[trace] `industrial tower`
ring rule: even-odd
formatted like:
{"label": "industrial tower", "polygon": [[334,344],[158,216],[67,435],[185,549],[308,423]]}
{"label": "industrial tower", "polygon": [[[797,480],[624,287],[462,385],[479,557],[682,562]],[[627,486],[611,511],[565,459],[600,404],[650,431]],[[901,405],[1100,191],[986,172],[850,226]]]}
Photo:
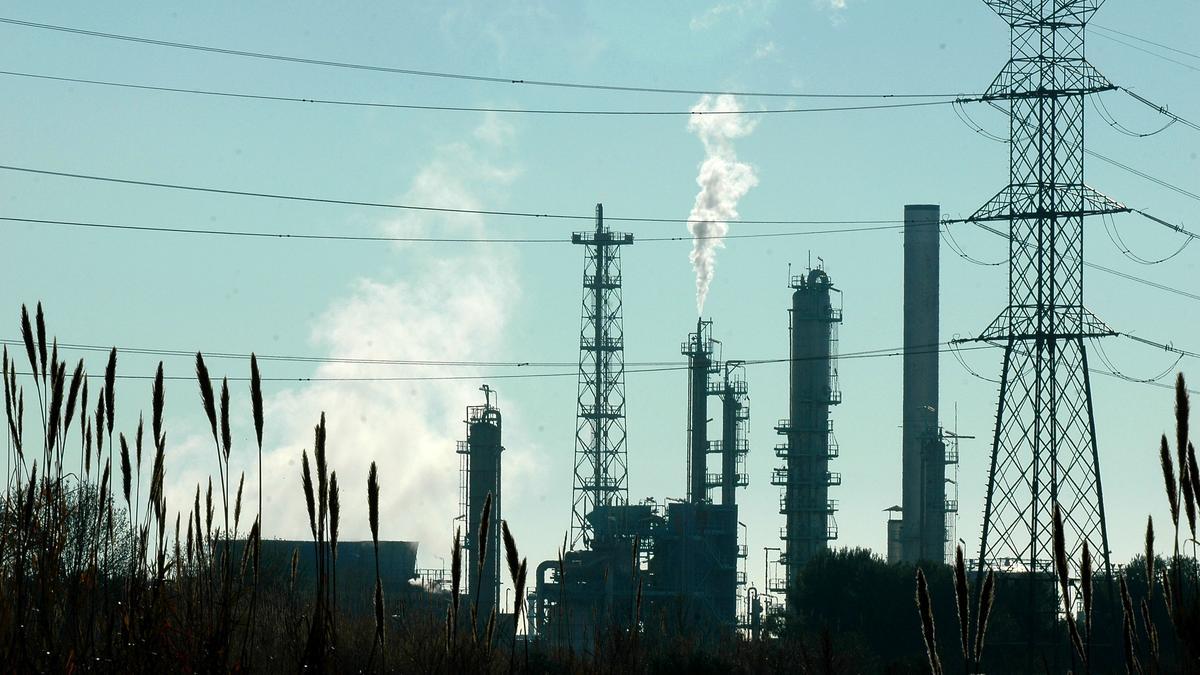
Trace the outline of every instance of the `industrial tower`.
{"label": "industrial tower", "polygon": [[953,505],[946,497],[947,459],[946,444],[939,430],[939,314],[940,208],[936,205],[905,205],[904,217],[903,312],[904,354],[903,358],[902,461],[902,530],[900,538],[900,559],[909,562],[944,562],[947,533],[947,515]]}
{"label": "industrial tower", "polygon": [[[688,501],[693,503],[716,502],[711,490],[720,489],[720,504],[729,506],[736,505],[736,488],[748,486],[748,475],[745,471],[745,462],[749,449],[747,430],[749,417],[748,390],[743,361],[733,360],[723,363],[716,355],[717,341],[712,338],[712,320],[697,319],[697,328],[681,346],[681,354],[689,358],[688,437]],[[721,437],[717,440],[708,440],[708,396],[716,396],[721,403]],[[720,462],[720,472],[709,471],[708,455],[716,455]]]}
{"label": "industrial tower", "polygon": [[785,584],[790,603],[799,575],[808,560],[828,546],[828,542],[837,538],[837,527],[833,516],[837,502],[828,498],[829,487],[841,484],[840,474],[829,472],[829,461],[839,453],[832,434],[830,407],[841,402],[835,365],[836,325],[842,321],[841,310],[833,305],[832,295],[837,291],[823,269],[812,269],[805,275],[792,277],[789,417],[778,422],[775,430],[788,441],[775,447],[777,456],[785,460],[785,466],[773,470],[772,483],[783,487],[779,511],[787,518],[781,534],[785,548],[782,558],[785,569]]}
{"label": "industrial tower", "polygon": [[[485,395],[485,404],[466,408],[466,440],[457,443],[457,452],[460,456],[460,518],[465,519],[467,528],[463,535],[463,547],[468,551],[468,591],[478,596],[477,630],[483,630],[493,611],[499,611],[500,563],[501,482],[502,422],[500,410],[492,404],[493,392],[487,384],[480,387]],[[479,557],[478,536],[483,518],[483,508],[490,495],[491,499],[485,557],[481,566]]]}
{"label": "industrial tower", "polygon": [[730,360],[723,363],[723,378],[719,381],[715,392],[722,404],[722,436],[719,442],[710,442],[710,452],[721,457],[721,473],[714,477],[710,476],[709,487],[721,487],[721,505],[736,505],[736,488],[748,486],[748,475],[745,469],[745,462],[749,449],[747,430],[749,419],[748,391],[744,361]]}
{"label": "industrial tower", "polygon": [[609,231],[604,225],[602,204],[597,204],[595,231],[573,233],[572,243],[585,246],[578,390],[578,409],[572,502],[571,547],[592,545],[594,536],[593,524],[588,517],[598,506],[625,505],[628,499],[626,442],[620,246],[633,244],[633,234]]}
{"label": "industrial tower", "polygon": [[1010,223],[1008,306],[977,339],[1004,346],[998,410],[990,464],[978,569],[1052,574],[1052,513],[1055,502],[1062,510],[1068,556],[1074,567],[1085,539],[1106,573],[1110,563],[1085,340],[1114,334],[1083,306],[1083,217],[1128,210],[1084,184],[1084,96],[1115,88],[1084,59],[1085,26],[1104,0],[1059,0],[1053,3],[1004,0],[985,0],[1011,27],[1011,58],[985,93],[984,100],[1010,103],[1010,184],[967,220],[975,222],[998,221]]}
{"label": "industrial tower", "polygon": [[689,335],[687,340],[681,347],[681,354],[687,356],[689,360],[687,463],[688,486],[687,498],[690,503],[702,503],[708,501],[709,476],[707,470],[707,456],[712,445],[707,436],[708,411],[707,402],[712,377],[719,372],[719,364],[714,360],[715,342],[711,336],[712,322],[698,319],[696,332]]}

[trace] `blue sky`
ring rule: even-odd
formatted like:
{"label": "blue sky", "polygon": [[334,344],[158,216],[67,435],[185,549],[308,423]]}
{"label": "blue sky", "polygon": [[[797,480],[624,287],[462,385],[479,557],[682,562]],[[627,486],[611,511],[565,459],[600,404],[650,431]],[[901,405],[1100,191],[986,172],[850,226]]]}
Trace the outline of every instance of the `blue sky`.
{"label": "blue sky", "polygon": [[[480,75],[665,87],[837,93],[970,93],[984,89],[1008,58],[1007,27],[980,2],[800,1],[731,0],[710,3],[548,2],[160,4],[11,3],[4,17],[247,50]],[[445,360],[574,362],[577,358],[582,251],[569,245],[376,244],[207,238],[4,223],[3,296],[12,322],[1,337],[16,338],[19,303],[45,302],[51,330],[62,342],[223,352]],[[688,217],[705,148],[681,117],[585,117],[401,111],[223,99],[0,77],[0,164],[258,191],[473,208],[587,214],[601,201],[610,216]],[[349,537],[367,537],[363,489],[370,460],[380,461],[385,506],[382,537],[422,540],[421,565],[440,565],[457,505],[455,448],[465,406],[479,402],[482,381],[498,389],[506,427],[505,515],[530,558],[550,558],[569,522],[576,378],[490,379],[502,368],[394,367],[268,362],[267,377],[478,374],[467,381],[269,384],[267,421],[266,534],[299,537],[306,531],[297,460],[322,409],[329,415],[331,465],[342,474]],[[899,219],[904,203],[940,203],[948,216],[967,215],[1003,186],[1008,149],[973,132],[947,106],[904,110],[760,116],[752,132],[735,140],[737,159],[752,166],[758,181],[737,206],[742,219],[832,220]],[[169,86],[415,104],[541,108],[689,109],[699,97],[586,91],[430,79],[221,56],[3,25],[0,44],[4,70]],[[786,356],[787,267],[821,257],[844,297],[843,353],[900,345],[901,236],[884,232],[731,240],[720,252],[706,309],[730,359]],[[143,225],[371,235],[565,237],[579,222],[438,216],[158,190],[1,171],[2,215]],[[899,502],[900,360],[865,359],[840,364],[845,402],[836,410],[841,546],[884,547],[884,508]],[[1117,561],[1135,553],[1147,512],[1165,519],[1154,443],[1171,422],[1171,393],[1164,389],[1096,376],[1094,394],[1110,535]],[[695,316],[695,282],[685,242],[637,243],[624,254],[627,360],[672,361]],[[686,377],[678,372],[628,375],[630,497],[684,495]],[[751,368],[751,485],[740,500],[749,530],[751,580],[761,577],[763,546],[778,545],[778,491],[769,485],[775,420],[786,415],[786,365]],[[1089,270],[1087,302],[1114,329],[1200,349],[1196,301]],[[997,385],[976,379],[947,354],[942,361],[943,419],[957,405],[959,431],[981,437],[962,446],[959,535],[976,548]],[[1152,48],[1191,67],[1156,58],[1090,32],[1088,57],[1109,78],[1193,119],[1200,117],[1199,59]],[[1120,136],[1089,108],[1088,147],[1194,192],[1200,136],[1179,124],[1149,139]],[[1005,296],[1005,268],[976,266],[943,247],[942,338],[976,334],[1001,310]],[[186,502],[197,481],[215,470],[193,382],[168,384],[168,471],[172,509]],[[1146,4],[1115,0],[1101,10],[1096,23],[1193,52],[1200,7],[1184,0]],[[1195,201],[1098,161],[1088,161],[1088,183],[1119,200],[1196,229]],[[1167,285],[1197,291],[1197,251],[1191,247],[1167,263],[1145,267],[1123,256],[1097,220],[1088,226],[1087,259]],[[1158,375],[1174,358],[1118,337],[1103,346],[1115,366],[1133,376]],[[1132,215],[1114,223],[1134,251],[1152,259],[1174,251],[1179,237]],[[1135,130],[1156,130],[1163,119],[1118,92],[1103,95],[1114,116]],[[131,431],[150,384],[129,379],[119,392],[118,425]],[[972,256],[997,262],[1005,253],[999,239],[965,227],[955,237]],[[239,430],[234,462],[250,469],[253,456],[247,411]],[[999,351],[964,354],[971,367],[991,378],[999,372]],[[631,224],[636,236],[687,236],[684,224]],[[150,376],[158,358],[125,354],[119,372]],[[811,100],[742,98],[743,108],[811,106]],[[994,110],[970,109],[983,127],[1002,134],[1006,124]],[[213,360],[214,374],[246,375],[245,361]],[[190,375],[188,359],[167,358],[167,375]],[[804,229],[732,224],[732,234]],[[235,409],[249,410],[243,383],[235,383]],[[101,356],[71,353],[99,373]]]}

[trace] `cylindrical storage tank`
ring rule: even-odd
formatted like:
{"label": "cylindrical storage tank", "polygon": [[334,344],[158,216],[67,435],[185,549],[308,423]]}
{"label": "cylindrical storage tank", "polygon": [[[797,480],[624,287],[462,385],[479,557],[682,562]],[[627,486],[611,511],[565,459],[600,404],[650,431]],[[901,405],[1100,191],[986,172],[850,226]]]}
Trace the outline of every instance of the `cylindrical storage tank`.
{"label": "cylindrical storage tank", "polygon": [[904,341],[902,415],[902,456],[903,558],[910,562],[943,560],[945,547],[945,465],[944,446],[938,438],[939,318],[939,281],[940,207],[936,205],[907,205],[905,209],[903,282],[903,337]]}
{"label": "cylindrical storage tank", "polygon": [[[479,605],[477,620],[480,628],[485,626],[494,608],[499,611],[501,494],[501,414],[496,408],[486,407],[481,410],[474,409],[468,419],[468,431],[467,448],[469,456],[468,487],[468,532],[463,534],[468,543],[468,557],[469,589],[471,593],[478,593]],[[486,540],[486,550],[482,571],[479,565],[479,537],[485,503],[489,493],[492,497]]]}

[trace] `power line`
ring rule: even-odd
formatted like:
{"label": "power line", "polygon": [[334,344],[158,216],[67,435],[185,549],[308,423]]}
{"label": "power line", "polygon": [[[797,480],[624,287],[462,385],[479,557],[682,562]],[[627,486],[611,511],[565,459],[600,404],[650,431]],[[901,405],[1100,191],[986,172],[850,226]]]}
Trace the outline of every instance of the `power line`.
{"label": "power line", "polygon": [[1144,338],[1128,333],[1120,333],[1120,335],[1127,338],[1145,345],[1155,347],[1181,356],[1200,359],[1200,352],[1196,351],[1179,348],[1170,343],[1162,343]]}
{"label": "power line", "polygon": [[[1171,286],[1153,281],[1085,260],[1082,264],[1086,267],[1110,274],[1131,281],[1200,302],[1200,295]],[[1006,240],[1010,240],[1009,235],[982,222],[976,221],[968,221],[973,223],[980,228]]]}
{"label": "power line", "polygon": [[[1111,377],[1132,383],[1146,385],[1166,389],[1175,389],[1174,385],[1152,380],[1142,380],[1125,375],[1117,372],[1101,369],[1091,368],[1090,372]],[[1187,389],[1188,393],[1195,394],[1200,394],[1200,390],[1192,389]]]}
{"label": "power line", "polygon": [[1103,33],[1097,33],[1096,35],[1101,38],[1127,47],[1135,50],[1194,71],[1200,72],[1200,68],[1193,65],[1155,52]]}
{"label": "power line", "polygon": [[[578,376],[578,369],[568,371],[554,372],[410,376],[366,376],[262,377],[264,382],[386,382],[553,378]],[[401,364],[401,360],[357,360],[334,357],[290,357],[274,355],[271,360],[312,362],[355,363],[363,365]],[[837,360],[855,360],[903,356],[906,350],[902,347],[892,347],[839,354]],[[690,366],[683,362],[648,362],[633,368],[626,368],[625,373],[655,373],[687,370]],[[410,362],[403,365],[422,364],[426,365],[479,367],[520,366],[523,362],[499,362],[441,361],[437,362]],[[818,360],[825,357],[745,359],[744,365],[762,365],[790,363],[796,361]],[[184,352],[180,350],[162,350],[140,349],[136,351],[117,349],[122,352],[194,358],[196,352]],[[942,353],[950,349],[949,343],[940,343],[921,349],[909,350],[910,354]],[[108,352],[112,348],[95,345],[68,345],[60,342],[58,348]],[[154,375],[139,375],[117,374],[116,379],[139,380],[152,380]],[[228,353],[214,353],[205,356],[248,360],[250,356]],[[953,347],[961,352],[995,348],[987,343],[965,347]],[[165,380],[193,380],[193,376],[164,376]],[[555,364],[546,363],[542,365],[576,366],[572,361]],[[248,381],[250,377],[228,377],[229,381]],[[14,340],[0,340],[0,343],[19,345],[24,343]],[[101,378],[104,374],[88,374],[88,377]],[[268,356],[256,357],[265,361]],[[17,373],[24,376],[30,373]]]}
{"label": "power line", "polygon": [[[24,173],[137,186],[205,193],[323,204],[379,208],[423,212],[546,219],[594,221],[595,215],[550,213],[454,208],[352,200],[344,198],[333,198],[238,190],[122,178],[48,170],[0,164],[0,170]],[[893,219],[874,220],[736,220],[724,221],[733,224],[786,225],[866,225],[899,224],[904,221]],[[607,221],[686,224],[691,221],[685,218],[616,217],[605,215]]]}
{"label": "power line", "polygon": [[[353,242],[487,244],[571,244],[570,237],[547,238],[465,237],[418,237],[317,234],[286,232],[273,232],[175,227],[156,227],[94,222],[0,216],[0,221],[79,228],[169,234],[178,234],[262,239]],[[686,235],[663,237],[639,237],[638,242],[690,242],[697,239],[749,239],[871,232],[903,229],[904,225],[869,225],[860,227],[847,227],[818,230],[694,236]]]}
{"label": "power line", "polygon": [[697,95],[729,95],[749,97],[824,98],[850,99],[855,98],[947,98],[974,97],[974,94],[956,93],[862,93],[846,94],[763,91],[745,91],[714,89],[669,88],[543,80],[424,70],[249,51],[120,34],[0,17],[0,23],[134,43],[257,59],[422,77],[489,83],[621,92]]}
{"label": "power line", "polygon": [[739,114],[754,115],[862,111],[924,107],[975,102],[975,99],[953,99],[899,103],[799,108],[694,111],[690,110],[609,110],[587,109],[535,109],[407,104],[351,100],[297,97],[163,86],[68,77],[0,70],[0,75],[54,81],[147,91],[175,93],[236,99],[351,107],[358,107],[423,111],[582,116],[698,116]]}
{"label": "power line", "polygon": [[1152,182],[1189,198],[1200,201],[1200,194],[1195,193],[1158,178],[1109,157],[1090,150],[1084,150],[1088,155],[1117,167],[1125,171]]}
{"label": "power line", "polygon": [[1130,90],[1124,87],[1117,87],[1123,92],[1159,113],[1167,117],[1174,122],[1178,122],[1195,130],[1200,131],[1200,125],[1169,111],[1166,106],[1161,106]]}
{"label": "power line", "polygon": [[1193,58],[1200,59],[1200,54],[1183,50],[1115,29],[1105,26],[1093,23],[1088,23],[1089,28],[1096,28],[1113,33],[1138,41],[1168,50],[1182,55],[1189,56]]}
{"label": "power line", "polygon": [[[264,377],[260,381],[276,383],[353,382],[469,381],[577,377],[579,372],[573,370],[551,373],[463,375],[443,376],[351,377]],[[1115,372],[1091,367],[1091,372],[1116,378],[1133,383],[1166,388],[1174,387],[1160,382],[1140,380]],[[886,358],[903,356],[904,348],[898,348],[885,353],[875,353],[867,355],[846,354],[838,356],[839,360],[851,360],[863,358]],[[662,367],[625,369],[627,374],[674,372],[687,370],[688,364]],[[982,344],[965,347],[961,346],[938,349],[936,353],[969,351],[996,348],[992,345]],[[115,380],[154,380],[154,375],[135,375],[117,374]],[[789,362],[791,358],[750,361],[747,365]],[[166,381],[191,381],[193,376],[163,376]],[[235,376],[224,378],[231,382],[247,382],[251,378]],[[103,374],[85,373],[85,377],[99,379]],[[1200,394],[1200,390],[1188,389],[1189,393]],[[30,376],[30,372],[17,372],[21,376]],[[972,371],[973,375],[986,379]],[[934,353],[930,352],[909,352],[914,353]]]}

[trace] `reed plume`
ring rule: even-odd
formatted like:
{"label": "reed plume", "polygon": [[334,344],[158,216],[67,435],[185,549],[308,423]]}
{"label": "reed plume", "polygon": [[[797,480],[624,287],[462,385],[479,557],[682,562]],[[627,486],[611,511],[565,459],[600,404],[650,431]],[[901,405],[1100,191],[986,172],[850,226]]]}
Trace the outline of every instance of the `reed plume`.
{"label": "reed plume", "polygon": [[1179,503],[1174,466],[1170,453],[1169,444],[1164,433],[1161,438],[1160,449],[1160,463],[1162,468],[1171,517],[1174,527],[1178,530],[1179,520]]}
{"label": "reed plume", "polygon": [[979,665],[982,661],[982,656],[989,619],[994,605],[996,584],[994,571],[989,570],[983,582],[980,593],[974,650],[975,665]]}
{"label": "reed plume", "polygon": [[64,391],[63,379],[60,375],[59,368],[50,376],[50,392],[51,396],[49,414],[49,419],[46,430],[46,453],[52,453],[56,447],[56,442],[61,420]]}
{"label": "reed plume", "polygon": [[97,398],[97,404],[95,412],[95,425],[97,456],[97,463],[100,459],[103,451],[104,439],[104,434],[106,411],[106,393],[102,391]]}
{"label": "reed plume", "polygon": [[216,405],[214,392],[209,373],[201,353],[197,351],[196,358],[196,374],[200,389],[203,407],[210,424],[211,432],[215,443],[218,442]]}
{"label": "reed plume", "polygon": [[[256,437],[258,465],[258,512],[255,523],[258,528],[261,538],[261,532],[263,512],[263,476],[262,453],[263,418],[263,404],[260,374],[255,353],[251,353],[251,373],[250,388],[252,407],[252,414]],[[251,631],[249,641],[253,650],[254,634],[256,628],[257,604],[260,568],[260,557],[258,551],[259,546],[256,542],[256,549],[254,559],[254,582],[251,592]],[[159,372],[161,376],[161,362]]]}
{"label": "reed plume", "polygon": [[1140,608],[1147,635],[1151,660],[1157,665],[1160,659],[1160,651],[1159,638],[1156,626],[1153,621],[1150,611],[1149,596],[1142,598],[1140,604]]}
{"label": "reed plume", "polygon": [[231,451],[232,440],[229,415],[230,397],[227,378],[223,378],[220,401],[221,442],[224,453],[225,461],[228,462]]}
{"label": "reed plume", "polygon": [[332,631],[335,650],[337,641],[337,576],[336,572],[337,566],[339,524],[340,516],[340,496],[336,473],[332,472],[330,477],[329,496],[330,538],[331,562],[331,588],[330,593],[333,610],[331,615],[332,623]]}
{"label": "reed plume", "polygon": [[922,570],[918,568],[916,574],[916,601],[920,615],[922,635],[926,649],[932,675],[943,675],[942,666],[937,652],[936,637],[936,630],[927,580]]}
{"label": "reed plume", "polygon": [[66,401],[65,411],[63,417],[64,427],[63,432],[64,436],[68,432],[74,417],[74,413],[81,387],[86,379],[84,373],[84,362],[80,358],[73,373],[69,390]]}
{"label": "reed plume", "polygon": [[501,525],[503,542],[505,547],[506,561],[511,580],[514,587],[514,631],[510,653],[510,671],[513,670],[513,663],[515,658],[516,628],[519,625],[522,611],[523,580],[521,576],[523,564],[519,559],[519,553],[514,539],[510,531],[507,520],[502,520]]}
{"label": "reed plume", "polygon": [[47,337],[42,304],[39,300],[37,304],[36,315],[36,319],[38,346],[41,363],[41,374],[44,383],[47,377]]}
{"label": "reed plume", "polygon": [[113,432],[115,416],[115,384],[117,357],[117,351],[115,347],[111,349],[105,372],[105,386],[106,416],[107,432],[111,436]]}
{"label": "reed plume", "polygon": [[1185,379],[1182,373],[1178,373],[1175,385],[1175,410],[1177,442],[1177,450],[1180,454],[1182,466],[1183,453],[1189,443],[1189,428],[1190,406],[1189,396],[1186,386]]}
{"label": "reed plume", "polygon": [[369,472],[368,479],[368,492],[369,524],[372,534],[373,541],[378,541],[379,491],[377,468],[375,462],[372,462]]}
{"label": "reed plume", "polygon": [[1123,614],[1123,633],[1127,673],[1141,673],[1142,669],[1136,653],[1136,620],[1133,610],[1131,598],[1124,575],[1118,575]]}
{"label": "reed plume", "polygon": [[955,596],[960,632],[960,641],[963,657],[968,665],[972,662],[973,658],[969,636],[970,630],[969,595],[969,587],[967,581],[965,562],[962,546],[957,546],[956,551],[954,571],[955,579]]}
{"label": "reed plume", "polygon": [[244,471],[240,475],[238,488],[236,494],[235,504],[234,531],[234,537],[240,528],[240,518],[244,481]]}
{"label": "reed plume", "polygon": [[[384,624],[384,599],[382,587],[379,560],[378,531],[379,491],[378,473],[376,464],[373,460],[370,466],[367,483],[369,520],[374,548],[376,572],[375,599],[375,608],[376,638],[379,646],[383,667],[386,672],[386,650]],[[324,431],[324,414],[319,429],[323,437]]]}
{"label": "reed plume", "polygon": [[163,415],[165,403],[165,398],[163,364],[161,360],[157,367],[153,385],[152,386],[152,432],[156,446],[163,444]]}
{"label": "reed plume", "polygon": [[120,434],[119,439],[121,448],[120,455],[121,462],[122,482],[123,493],[127,504],[130,502],[131,486],[131,475],[130,456],[128,446],[124,434]]}
{"label": "reed plume", "polygon": [[1065,539],[1060,507],[1056,502],[1053,508],[1053,550],[1056,574],[1062,599],[1069,636],[1073,647],[1087,668],[1087,656],[1072,609],[1072,604],[1069,592],[1069,571],[1068,560],[1065,548]]}
{"label": "reed plume", "polygon": [[332,557],[336,565],[340,513],[340,503],[339,488],[335,471],[331,473],[329,491],[330,542]]}
{"label": "reed plume", "polygon": [[320,555],[321,560],[319,564],[323,565],[324,554],[323,550],[328,503],[328,469],[326,457],[325,415],[322,411],[319,424],[314,428],[314,456],[317,472],[317,535],[322,547]]}
{"label": "reed plume", "polygon": [[447,646],[449,650],[457,641],[458,615],[459,611],[462,574],[461,565],[461,543],[462,537],[461,528],[457,528],[452,542],[451,571],[451,600],[449,609],[450,639]]}
{"label": "reed plume", "polygon": [[23,303],[21,310],[21,324],[22,338],[25,346],[28,359],[30,363],[31,371],[34,375],[34,385],[40,388],[40,381],[36,374],[40,373],[39,362],[35,345],[34,338],[27,308]]}
{"label": "reed plume", "polygon": [[505,546],[506,557],[506,561],[511,580],[516,584],[520,563],[519,553],[515,543],[515,539],[512,536],[506,520],[502,520],[501,525],[503,542]]}
{"label": "reed plume", "polygon": [[310,527],[310,531],[315,543],[317,536],[317,532],[315,502],[312,479],[307,452],[305,449],[302,453],[302,483],[306,504]]}
{"label": "reed plume", "polygon": [[1155,538],[1153,524],[1152,516],[1148,516],[1145,538],[1144,549],[1144,561],[1147,583],[1147,595],[1152,597],[1153,593],[1155,580],[1155,565],[1154,542]]}

